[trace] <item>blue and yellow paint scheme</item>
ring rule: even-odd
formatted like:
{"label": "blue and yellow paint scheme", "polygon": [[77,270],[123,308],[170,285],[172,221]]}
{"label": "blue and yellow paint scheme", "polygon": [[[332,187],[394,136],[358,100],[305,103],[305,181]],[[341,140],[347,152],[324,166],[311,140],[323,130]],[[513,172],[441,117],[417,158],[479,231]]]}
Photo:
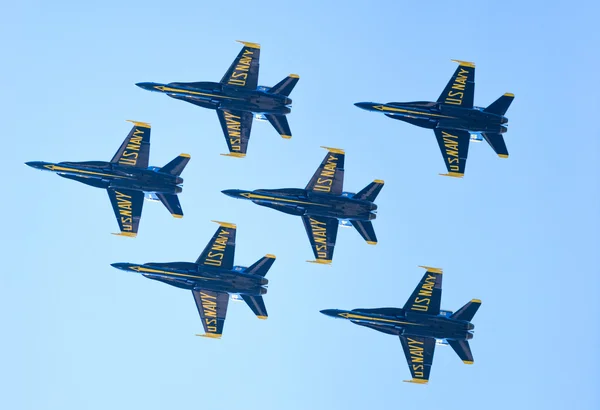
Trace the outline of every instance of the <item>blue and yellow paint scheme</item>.
{"label": "blue and yellow paint scheme", "polygon": [[420,127],[433,129],[448,171],[444,176],[448,176],[460,178],[464,176],[469,145],[469,141],[479,141],[484,138],[500,158],[508,158],[508,153],[503,135],[507,130],[508,119],[504,116],[514,98],[514,94],[506,93],[486,108],[477,107],[473,106],[475,81],[475,65],[470,62],[452,60],[460,64],[453,76],[436,102],[419,101],[415,102],[391,102],[386,104],[369,102],[361,102],[354,104],[358,107],[368,111],[380,112],[391,118],[409,123]]}
{"label": "blue and yellow paint scheme", "polygon": [[331,317],[349,320],[357,325],[364,326],[388,334],[399,336],[413,379],[404,381],[420,384],[426,384],[429,380],[430,372],[433,360],[436,341],[449,344],[465,364],[473,364],[474,360],[469,345],[468,340],[472,339],[474,326],[471,321],[481,304],[481,300],[473,299],[456,312],[440,310],[442,287],[442,269],[424,266],[420,266],[427,270],[423,277],[403,308],[396,308],[354,309],[350,311],[333,309],[322,310],[321,313]]}
{"label": "blue and yellow paint scheme", "polygon": [[259,319],[267,319],[268,315],[262,296],[267,293],[267,287],[268,281],[265,276],[275,261],[275,256],[268,254],[249,267],[234,266],[236,224],[214,221],[218,223],[219,227],[208,244],[195,262],[176,262],[139,264],[127,263],[115,263],[111,265],[120,270],[137,272],[150,279],[156,280],[179,288],[191,290],[205,331],[202,337],[218,338],[222,336],[230,295],[240,296]]}
{"label": "blue and yellow paint scheme", "polygon": [[338,225],[350,223],[355,227],[368,244],[376,245],[377,239],[371,220],[375,219],[377,206],[373,203],[385,183],[381,180],[375,180],[356,194],[343,191],[345,152],[338,148],[321,147],[329,150],[320,166],[304,189],[261,189],[253,191],[238,190],[234,189],[221,191],[225,194],[234,198],[249,200],[256,204],[274,209],[286,213],[302,217],[315,257],[314,263],[331,264],[337,236]]}
{"label": "blue and yellow paint scheme", "polygon": [[260,44],[239,41],[244,46],[220,82],[196,82],[186,83],[178,82],[166,84],[147,82],[137,83],[136,85],[146,90],[164,93],[170,97],[202,107],[216,110],[230,152],[223,155],[241,158],[246,155],[252,126],[253,118],[265,119],[270,122],[282,138],[289,139],[292,135],[286,116],[291,112],[292,101],[289,96],[299,79],[299,75],[291,74],[272,87],[258,86]]}
{"label": "blue and yellow paint scheme", "polygon": [[145,194],[154,199],[160,200],[175,218],[183,218],[183,212],[177,196],[182,190],[183,180],[180,175],[191,158],[189,154],[181,154],[162,168],[148,166],[150,150],[150,136],[151,128],[148,123],[133,121],[129,121],[135,124],[110,162],[100,161],[48,163],[39,161],[27,162],[26,165],[37,169],[51,171],[62,177],[107,190],[120,230],[119,236],[133,237],[137,235]]}

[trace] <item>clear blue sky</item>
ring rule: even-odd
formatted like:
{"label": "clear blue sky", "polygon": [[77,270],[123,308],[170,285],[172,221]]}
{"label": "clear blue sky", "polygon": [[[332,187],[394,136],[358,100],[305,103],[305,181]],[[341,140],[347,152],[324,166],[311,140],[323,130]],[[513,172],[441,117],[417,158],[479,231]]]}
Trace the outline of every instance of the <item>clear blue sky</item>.
{"label": "clear blue sky", "polygon": [[[174,408],[297,409],[436,408],[453,409],[600,408],[600,356],[599,159],[598,5],[594,2],[497,1],[477,4],[453,2],[301,2],[293,6],[281,2],[105,1],[100,3],[23,1],[6,3],[0,28],[2,93],[0,130],[4,176],[2,271],[0,278],[0,401],[5,409],[155,409]],[[222,341],[197,338],[202,329],[191,293],[111,268],[111,262],[194,261],[216,228],[211,219],[238,223],[236,265],[248,265],[267,253],[277,254],[266,299],[269,321],[256,320],[244,303],[231,303]],[[347,149],[345,189],[356,192],[376,177],[385,180],[375,227],[380,244],[368,247],[354,230],[340,229],[332,267],[304,263],[313,256],[300,219],[223,196],[221,189],[304,187],[324,155],[321,145]],[[131,127],[126,118],[152,123],[151,165],[161,166],[183,151],[191,154],[181,201],[186,217],[177,221],[159,204],[146,202],[138,239],[114,237],[117,227],[106,192],[25,167],[24,161],[109,160]],[[289,73],[299,74],[290,121],[294,137],[283,141],[267,123],[254,123],[248,157],[242,161],[217,155],[227,150],[216,113],[138,89],[135,82],[218,81],[240,49],[236,39],[262,43],[260,84],[273,85]],[[398,339],[321,315],[319,309],[402,306],[422,275],[421,264],[445,268],[442,307],[454,311],[473,297],[484,301],[475,319],[474,366],[464,366],[450,348],[437,348],[429,386],[402,383],[410,374]],[[435,100],[455,69],[452,57],[477,63],[475,104],[485,106],[507,91],[517,96],[509,111],[508,160],[499,160],[485,142],[472,145],[463,181],[437,176],[446,170],[432,132],[354,108],[353,102]]]}

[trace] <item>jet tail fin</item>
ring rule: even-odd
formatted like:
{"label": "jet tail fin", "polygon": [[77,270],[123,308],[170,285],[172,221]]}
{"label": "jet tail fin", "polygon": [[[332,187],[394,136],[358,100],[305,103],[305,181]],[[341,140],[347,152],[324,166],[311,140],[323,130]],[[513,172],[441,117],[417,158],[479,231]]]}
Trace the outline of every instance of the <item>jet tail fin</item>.
{"label": "jet tail fin", "polygon": [[460,320],[464,320],[469,322],[471,321],[481,305],[481,300],[477,299],[473,299],[467,303],[457,311],[452,314],[451,317],[453,319]]}
{"label": "jet tail fin", "polygon": [[286,96],[289,96],[292,91],[296,85],[300,77],[296,74],[291,74],[285,78],[267,91],[272,94],[278,94]]}
{"label": "jet tail fin", "polygon": [[189,154],[184,154],[182,153],[159,170],[164,173],[168,173],[175,176],[179,176],[183,171],[187,164],[191,158]]}
{"label": "jet tail fin", "polygon": [[255,315],[260,319],[267,319],[268,315],[262,296],[240,295],[248,305]]}
{"label": "jet tail fin", "polygon": [[379,193],[384,185],[384,180],[375,180],[368,185],[355,195],[354,198],[374,202]]}
{"label": "jet tail fin", "polygon": [[467,340],[447,340],[447,341],[460,358],[465,364],[473,364],[474,360],[469,344]]}
{"label": "jet tail fin", "polygon": [[510,93],[505,93],[505,94],[492,103],[488,107],[484,109],[484,113],[485,112],[491,113],[499,115],[504,115],[508,109],[512,102],[514,98],[514,94]]}
{"label": "jet tail fin", "polygon": [[248,268],[247,273],[259,275],[264,277],[267,273],[275,261],[276,258],[275,255],[267,254],[252,265]]}
{"label": "jet tail fin", "polygon": [[270,123],[280,135],[283,139],[290,139],[292,135],[290,127],[286,117],[282,115],[265,114],[265,116]]}

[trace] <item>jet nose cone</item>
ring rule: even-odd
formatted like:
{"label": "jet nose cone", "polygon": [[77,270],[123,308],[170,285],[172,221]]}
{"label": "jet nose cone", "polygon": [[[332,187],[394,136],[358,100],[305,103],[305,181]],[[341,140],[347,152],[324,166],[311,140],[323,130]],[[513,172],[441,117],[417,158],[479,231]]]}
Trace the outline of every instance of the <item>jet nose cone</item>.
{"label": "jet nose cone", "polygon": [[43,168],[44,163],[40,161],[33,161],[29,162],[26,162],[25,164],[33,168],[39,169]]}
{"label": "jet nose cone", "polygon": [[370,102],[359,102],[354,104],[357,107],[362,109],[371,111],[373,108],[374,104]]}
{"label": "jet nose cone", "polygon": [[324,309],[326,310],[321,310],[320,313],[332,317],[338,317],[339,310],[335,309]]}
{"label": "jet nose cone", "polygon": [[230,190],[226,190],[220,191],[224,194],[233,198],[240,198],[243,191],[235,189],[228,189]]}
{"label": "jet nose cone", "polygon": [[150,91],[155,91],[155,85],[157,84],[150,82],[139,82],[141,83],[136,83],[135,85],[143,89]]}
{"label": "jet nose cone", "polygon": [[112,263],[111,266],[118,269],[123,270],[130,270],[129,267],[132,266],[128,263]]}

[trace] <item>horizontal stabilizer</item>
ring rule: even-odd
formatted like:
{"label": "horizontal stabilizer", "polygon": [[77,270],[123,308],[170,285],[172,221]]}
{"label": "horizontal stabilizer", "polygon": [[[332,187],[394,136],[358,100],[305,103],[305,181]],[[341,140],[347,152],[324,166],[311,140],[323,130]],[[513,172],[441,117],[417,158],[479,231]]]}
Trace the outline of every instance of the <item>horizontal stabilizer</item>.
{"label": "horizontal stabilizer", "polygon": [[157,193],[156,195],[163,204],[171,214],[174,218],[183,218],[183,212],[177,195],[173,194],[169,194]]}
{"label": "horizontal stabilizer", "polygon": [[168,164],[161,168],[161,172],[170,174],[175,176],[179,176],[183,171],[190,159],[191,158],[189,154],[182,154],[181,154],[170,162]]}
{"label": "horizontal stabilizer", "polygon": [[290,75],[271,88],[268,92],[272,94],[278,94],[286,96],[289,96],[292,91],[296,85],[299,79],[299,76],[295,74],[290,74]]}
{"label": "horizontal stabilizer", "polygon": [[447,341],[460,358],[465,364],[473,364],[474,360],[469,344],[467,340],[447,340]]}
{"label": "horizontal stabilizer", "polygon": [[275,255],[268,254],[263,257],[256,262],[248,268],[247,273],[259,275],[264,277],[267,273],[275,261],[276,258]]}
{"label": "horizontal stabilizer", "polygon": [[368,185],[355,195],[354,198],[374,202],[384,185],[384,180],[375,180]]}
{"label": "horizontal stabilizer", "polygon": [[292,135],[287,119],[284,115],[280,115],[266,114],[265,116],[270,123],[280,135],[281,137],[286,139],[290,139]]}
{"label": "horizontal stabilizer", "polygon": [[510,106],[514,98],[514,94],[510,93],[506,93],[500,97],[486,108],[485,107],[484,112],[486,112],[495,114],[503,116],[506,112]]}
{"label": "horizontal stabilizer", "polygon": [[248,305],[255,315],[260,319],[267,319],[268,315],[262,296],[240,295]]}
{"label": "horizontal stabilizer", "polygon": [[482,133],[484,138],[500,158],[508,158],[508,153],[506,145],[502,134]]}
{"label": "horizontal stabilizer", "polygon": [[457,311],[452,314],[451,317],[452,319],[468,321],[469,322],[471,321],[481,305],[481,300],[477,299],[473,299],[466,304]]}
{"label": "horizontal stabilizer", "polygon": [[363,238],[368,244],[373,245],[377,244],[377,238],[371,221],[362,221],[352,220],[351,222],[352,224]]}

